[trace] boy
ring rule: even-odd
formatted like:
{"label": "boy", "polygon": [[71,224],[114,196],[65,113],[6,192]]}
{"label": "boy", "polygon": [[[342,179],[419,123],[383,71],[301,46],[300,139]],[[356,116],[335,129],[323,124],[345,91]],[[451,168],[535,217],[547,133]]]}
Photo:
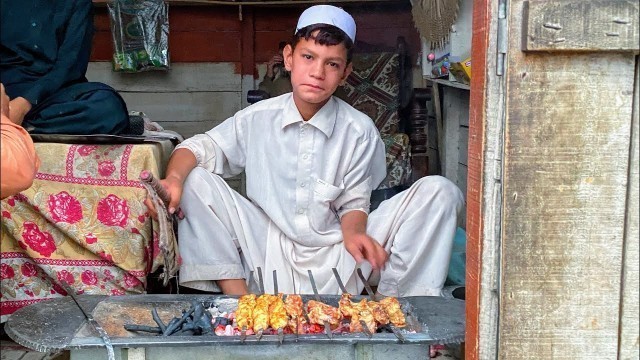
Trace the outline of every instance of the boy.
{"label": "boy", "polygon": [[[197,135],[178,146],[169,162],[166,179],[162,181],[171,197],[169,211],[173,213],[180,204],[185,217],[179,224],[179,243],[182,260],[179,279],[182,285],[206,291],[222,290],[226,294],[245,294],[248,290],[246,280],[251,270],[261,267],[265,278],[265,291],[273,292],[272,271],[277,270],[279,292],[312,293],[307,271],[312,270],[320,294],[340,294],[331,269],[336,267],[349,293],[360,293],[364,287],[354,274],[358,263],[367,277],[373,270],[380,270],[379,292],[387,296],[438,295],[444,283],[458,214],[463,205],[462,194],[453,184],[440,177],[423,178],[406,191],[383,203],[368,217],[370,192],[385,178],[385,155],[384,146],[371,119],[332,95],[338,86],[351,72],[351,56],[356,30],[354,19],[343,10],[329,5],[318,5],[307,9],[300,17],[292,43],[286,46],[283,53],[285,66],[291,75],[293,92],[263,101],[240,111],[206,134]],[[248,201],[228,187],[219,175],[231,177],[245,169]]]}

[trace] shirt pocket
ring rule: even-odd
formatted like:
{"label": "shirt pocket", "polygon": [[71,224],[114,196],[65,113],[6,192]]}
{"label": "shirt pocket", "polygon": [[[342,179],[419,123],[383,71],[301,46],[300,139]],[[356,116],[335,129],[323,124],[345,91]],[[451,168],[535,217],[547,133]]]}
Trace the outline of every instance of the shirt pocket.
{"label": "shirt pocket", "polygon": [[315,231],[322,232],[329,230],[335,227],[339,228],[339,221],[335,210],[333,206],[333,201],[342,193],[343,189],[328,183],[318,178],[314,183],[313,194],[313,198],[310,207],[310,222]]}
{"label": "shirt pocket", "polygon": [[319,201],[326,201],[330,202],[335,200],[339,196],[343,189],[326,182],[321,179],[316,179],[313,190],[314,194],[314,201],[318,200]]}

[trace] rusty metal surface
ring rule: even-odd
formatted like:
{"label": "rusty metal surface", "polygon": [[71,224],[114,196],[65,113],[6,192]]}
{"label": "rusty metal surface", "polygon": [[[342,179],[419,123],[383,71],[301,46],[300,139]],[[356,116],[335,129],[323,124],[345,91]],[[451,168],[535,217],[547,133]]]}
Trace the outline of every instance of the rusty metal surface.
{"label": "rusty metal surface", "polygon": [[[121,326],[125,323],[133,323],[154,325],[150,312],[152,307],[156,306],[163,321],[179,315],[182,310],[188,308],[192,301],[218,305],[221,310],[234,308],[237,298],[217,295],[142,295],[110,297],[86,295],[78,297],[88,309],[93,309],[93,316],[108,333],[114,347],[220,346],[225,345],[243,346],[239,336],[173,336],[165,337],[146,334],[136,334],[128,332]],[[103,343],[99,336],[86,322],[81,312],[69,298],[59,298],[43,303],[35,304],[18,310],[6,324],[7,333],[19,344],[36,350],[97,348],[102,347]],[[399,299],[402,306],[414,320],[409,326],[419,332],[403,334],[407,344],[415,344],[456,343],[464,340],[464,301],[434,297],[408,297]],[[377,333],[370,339],[364,334],[335,334],[331,340],[323,334],[301,335],[285,335],[284,346],[296,344],[339,344],[376,343],[401,345],[393,333]],[[277,335],[264,335],[259,342],[253,335],[248,337],[243,344],[278,344]],[[332,295],[320,295],[323,302],[337,306],[340,296]],[[302,295],[305,302],[313,297]]]}

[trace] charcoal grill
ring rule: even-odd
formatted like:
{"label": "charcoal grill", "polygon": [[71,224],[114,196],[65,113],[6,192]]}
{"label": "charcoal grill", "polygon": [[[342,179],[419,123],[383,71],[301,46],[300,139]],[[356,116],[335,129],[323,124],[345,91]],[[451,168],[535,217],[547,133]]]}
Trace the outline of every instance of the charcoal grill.
{"label": "charcoal grill", "polygon": [[[151,359],[158,360],[184,358],[195,359],[328,359],[427,359],[429,345],[458,343],[464,341],[464,301],[437,297],[407,297],[398,299],[408,317],[408,328],[403,330],[404,344],[392,333],[377,333],[370,337],[363,333],[336,334],[330,338],[323,334],[286,334],[281,345],[276,335],[265,335],[259,340],[254,336],[248,336],[243,342],[239,336],[172,336],[164,337],[151,334],[125,331],[123,324],[128,323],[155,325],[150,311],[154,306],[165,323],[181,314],[182,310],[189,308],[194,301],[210,306],[215,305],[221,310],[234,309],[237,302],[237,297],[221,295],[141,295],[112,297],[92,295],[80,295],[77,299],[82,308],[90,313],[108,335],[116,355],[116,359]],[[17,311],[6,324],[6,332],[17,343],[37,351],[46,352],[63,349],[71,351],[71,360],[107,359],[107,351],[103,340],[71,298],[63,297],[28,306]],[[320,295],[321,302],[337,307],[340,296],[332,295]],[[316,297],[311,295],[302,295],[305,302]],[[363,297],[353,296],[354,301]]]}

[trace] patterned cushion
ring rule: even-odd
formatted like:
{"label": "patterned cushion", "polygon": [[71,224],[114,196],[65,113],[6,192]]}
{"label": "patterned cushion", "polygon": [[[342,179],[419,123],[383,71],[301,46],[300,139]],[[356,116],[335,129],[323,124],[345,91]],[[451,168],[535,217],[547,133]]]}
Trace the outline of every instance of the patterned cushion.
{"label": "patterned cushion", "polygon": [[410,150],[409,137],[405,134],[400,133],[392,135],[381,135],[382,139],[385,145],[386,153],[387,176],[377,189],[388,189],[396,186],[409,184],[411,179],[412,171],[410,160]]}
{"label": "patterned cushion", "polygon": [[357,109],[371,117],[375,123],[381,134],[393,134],[397,132],[399,119],[398,113],[399,101],[399,81],[398,76],[399,54],[390,52],[380,52],[376,53],[354,54],[353,61],[353,71],[347,79],[343,89],[336,94]]}

